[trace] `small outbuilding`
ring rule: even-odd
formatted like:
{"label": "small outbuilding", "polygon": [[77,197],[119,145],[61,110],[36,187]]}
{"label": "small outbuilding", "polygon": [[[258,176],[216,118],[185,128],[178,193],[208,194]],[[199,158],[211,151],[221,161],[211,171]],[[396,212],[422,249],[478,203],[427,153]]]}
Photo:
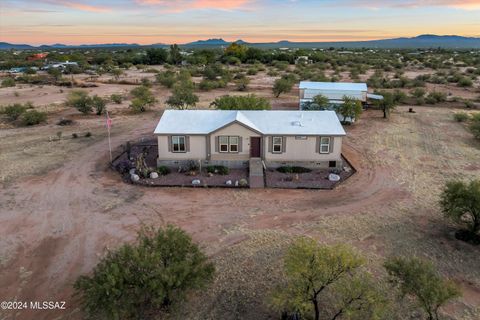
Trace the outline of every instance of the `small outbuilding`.
{"label": "small outbuilding", "polygon": [[357,83],[335,82],[315,82],[303,81],[299,83],[300,99],[300,109],[302,109],[302,105],[307,102],[311,102],[315,96],[322,95],[328,98],[331,104],[341,104],[345,96],[359,100],[365,105],[367,102],[367,96],[368,88],[366,83]]}

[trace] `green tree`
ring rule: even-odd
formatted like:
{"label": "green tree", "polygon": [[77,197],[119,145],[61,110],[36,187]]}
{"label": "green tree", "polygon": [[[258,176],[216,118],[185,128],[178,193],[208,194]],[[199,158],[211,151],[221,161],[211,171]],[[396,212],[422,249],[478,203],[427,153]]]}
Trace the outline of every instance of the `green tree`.
{"label": "green tree", "polygon": [[194,107],[199,100],[198,96],[194,94],[193,89],[193,83],[190,81],[182,81],[177,83],[173,88],[172,96],[169,97],[166,102],[167,105],[173,108],[184,110],[190,107]]}
{"label": "green tree", "polygon": [[242,61],[245,61],[247,56],[248,47],[244,45],[233,42],[225,50],[225,55],[228,56],[233,56],[237,58]]}
{"label": "green tree", "polygon": [[136,243],[132,244],[125,244],[115,251],[110,251],[99,263],[94,269],[91,275],[80,276],[75,283],[74,287],[81,300],[83,310],[91,317],[102,317],[108,319],[146,319],[147,315],[153,311],[161,309],[166,311],[184,301],[191,290],[205,287],[213,278],[215,270],[213,264],[209,262],[207,257],[184,231],[176,227],[170,225],[165,228],[157,229],[144,229],[138,235]]}
{"label": "green tree", "polygon": [[182,58],[181,51],[178,45],[176,44],[174,44],[170,46],[169,59],[170,63],[176,65],[180,64],[181,63],[183,59]]}
{"label": "green tree", "polygon": [[47,71],[49,75],[53,76],[53,77],[56,83],[57,82],[62,78],[62,72],[57,68],[52,68],[52,67],[47,69],[49,70]]}
{"label": "green tree", "polygon": [[418,304],[424,311],[427,315],[428,320],[439,320],[438,312],[440,307],[453,298],[460,296],[460,291],[454,283],[441,277],[435,269],[432,263],[415,258],[396,257],[388,259],[384,265],[394,284],[399,287],[402,296],[410,296],[414,297]]}
{"label": "green tree", "polygon": [[122,69],[118,68],[115,68],[110,71],[110,72],[114,77],[117,82],[122,74],[123,76],[124,71]]}
{"label": "green tree", "polygon": [[99,95],[94,95],[94,96],[90,98],[90,102],[95,110],[97,115],[101,115],[105,112],[106,108],[106,104],[105,100],[98,96]]}
{"label": "green tree", "polygon": [[130,93],[133,97],[132,102],[130,106],[135,113],[145,112],[147,109],[147,107],[152,106],[156,101],[156,100],[153,94],[148,87],[142,85],[133,89]]}
{"label": "green tree", "polygon": [[466,226],[471,235],[474,236],[478,235],[480,228],[480,180],[473,180],[468,183],[461,181],[451,181],[447,182],[441,195],[440,205],[445,216],[458,224]]}
{"label": "green tree", "polygon": [[[272,296],[272,304],[275,309],[299,314],[307,318],[313,317],[318,320],[322,310],[329,315],[331,319],[338,319],[345,314],[349,314],[350,318],[367,319],[377,319],[385,303],[383,296],[375,285],[373,280],[367,275],[358,272],[364,260],[347,247],[343,246],[328,246],[320,245],[312,239],[302,237],[291,245],[284,259],[284,270],[286,283],[276,289]],[[328,299],[333,295],[333,300]]]}
{"label": "green tree", "polygon": [[284,78],[280,78],[275,81],[273,88],[273,92],[276,98],[278,98],[282,93],[286,93],[291,91],[293,86],[294,82],[289,79]]}
{"label": "green tree", "polygon": [[151,48],[146,50],[146,52],[145,63],[151,65],[156,65],[165,63],[168,59],[168,53],[165,49],[159,48]]}
{"label": "green tree", "polygon": [[384,96],[382,100],[376,100],[375,105],[382,109],[383,111],[384,117],[385,119],[389,117],[390,113],[395,109],[398,103],[399,102],[395,99],[395,95],[391,93],[386,91],[382,91],[377,94]]}
{"label": "green tree", "polygon": [[270,103],[266,98],[260,97],[251,94],[246,96],[230,96],[228,95],[216,98],[211,104],[211,106],[221,110],[267,110],[271,109]]}
{"label": "green tree", "polygon": [[338,113],[343,116],[343,122],[352,122],[358,119],[360,116],[362,112],[362,105],[360,101],[356,99],[345,96],[343,98],[343,103],[339,105],[338,109],[337,110]]}

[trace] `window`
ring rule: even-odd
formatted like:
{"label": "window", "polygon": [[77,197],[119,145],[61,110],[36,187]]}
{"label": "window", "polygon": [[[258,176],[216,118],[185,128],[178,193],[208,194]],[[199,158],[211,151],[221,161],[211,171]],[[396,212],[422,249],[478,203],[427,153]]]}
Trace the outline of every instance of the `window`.
{"label": "window", "polygon": [[238,153],[239,151],[239,142],[240,138],[237,136],[219,136],[219,152],[224,153]]}
{"label": "window", "polygon": [[229,152],[229,147],[228,136],[220,136],[219,139],[219,151],[222,152]]}
{"label": "window", "polygon": [[238,149],[239,142],[239,138],[235,136],[231,136],[230,138],[229,136],[229,147],[230,145],[229,151],[233,153],[234,153],[238,152],[239,148]]}
{"label": "window", "polygon": [[172,150],[174,153],[177,152],[186,152],[186,140],[185,136],[172,136]]}
{"label": "window", "polygon": [[325,154],[329,153],[330,151],[330,137],[321,137],[320,140],[320,153]]}
{"label": "window", "polygon": [[283,138],[281,137],[273,137],[272,145],[272,149],[273,153],[282,153],[283,151]]}

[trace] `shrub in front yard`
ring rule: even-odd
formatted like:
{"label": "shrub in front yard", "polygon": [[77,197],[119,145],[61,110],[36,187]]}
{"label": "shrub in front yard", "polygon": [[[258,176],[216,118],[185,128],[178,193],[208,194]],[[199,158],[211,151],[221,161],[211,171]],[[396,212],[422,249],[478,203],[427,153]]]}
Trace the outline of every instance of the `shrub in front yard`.
{"label": "shrub in front yard", "polygon": [[25,112],[22,114],[21,119],[23,125],[28,126],[35,125],[46,121],[47,117],[47,115],[45,112],[41,112],[36,110],[30,110],[32,111]]}
{"label": "shrub in front yard", "polygon": [[15,80],[12,78],[5,78],[1,83],[1,87],[14,87],[15,85]]}
{"label": "shrub in front yard", "polygon": [[224,166],[207,166],[206,169],[208,173],[224,175],[228,175],[229,173],[229,168]]}
{"label": "shrub in front yard", "polygon": [[455,113],[454,116],[453,115],[455,121],[460,122],[464,122],[468,120],[469,119],[469,115],[467,113],[463,112],[457,112],[459,113]]}
{"label": "shrub in front yard", "polygon": [[18,119],[27,109],[28,108],[26,105],[22,105],[22,104],[17,103],[12,105],[6,106],[3,110],[3,114],[4,112],[7,116],[9,120],[14,121]]}
{"label": "shrub in front yard", "polygon": [[156,171],[161,175],[165,176],[166,175],[170,173],[171,172],[170,168],[169,168],[165,166],[159,166]]}
{"label": "shrub in front yard", "polygon": [[277,167],[277,171],[283,173],[291,174],[292,173],[308,173],[312,171],[311,169],[306,168],[298,166],[283,166],[278,168]]}

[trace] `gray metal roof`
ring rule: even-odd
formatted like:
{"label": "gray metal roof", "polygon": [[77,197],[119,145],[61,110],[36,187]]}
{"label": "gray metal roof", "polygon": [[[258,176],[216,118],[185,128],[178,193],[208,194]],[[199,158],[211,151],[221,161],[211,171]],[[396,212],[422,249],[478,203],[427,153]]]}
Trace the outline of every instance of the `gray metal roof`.
{"label": "gray metal roof", "polygon": [[265,135],[346,135],[346,134],[334,111],[245,111],[223,110],[166,110],[153,133],[160,135],[165,134],[208,134],[232,123],[237,122]]}
{"label": "gray metal roof", "polygon": [[299,87],[301,89],[324,90],[331,91],[329,90],[348,91],[362,91],[367,92],[367,83],[357,83],[335,82],[317,82],[301,81]]}

